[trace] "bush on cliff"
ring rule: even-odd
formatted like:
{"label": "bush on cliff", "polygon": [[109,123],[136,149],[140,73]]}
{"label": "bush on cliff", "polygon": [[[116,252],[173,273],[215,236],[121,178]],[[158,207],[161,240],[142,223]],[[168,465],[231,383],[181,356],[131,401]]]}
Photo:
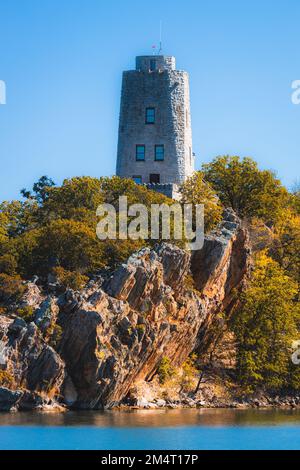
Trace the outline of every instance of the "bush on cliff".
{"label": "bush on cliff", "polygon": [[83,274],[89,272],[93,272],[105,266],[105,261],[102,254],[103,245],[98,241],[95,231],[89,225],[70,219],[58,219],[50,222],[43,227],[29,231],[20,236],[16,242],[18,253],[18,265],[20,274],[26,278],[30,278],[35,274],[42,277],[46,277],[49,272],[54,268],[59,266],[69,271],[77,271]]}
{"label": "bush on cliff", "polygon": [[176,372],[176,370],[171,363],[170,359],[168,357],[164,356],[161,360],[160,364],[157,371],[160,383],[163,384],[169,379],[173,377]]}
{"label": "bush on cliff", "polygon": [[202,204],[204,205],[205,227],[206,232],[212,230],[222,219],[223,208],[221,203],[215,192],[212,188],[209,183],[205,182],[203,172],[197,171],[190,177],[187,180],[181,187],[182,203]]}
{"label": "bush on cliff", "polygon": [[68,271],[63,268],[59,266],[53,269],[53,273],[58,281],[60,285],[62,285],[65,289],[69,288],[77,291],[81,289],[85,286],[89,279],[88,276],[83,275],[76,271]]}
{"label": "bush on cliff", "polygon": [[18,301],[22,296],[25,292],[26,288],[19,275],[11,276],[4,273],[0,273],[0,306],[1,304],[5,305],[9,303]]}
{"label": "bush on cliff", "polygon": [[274,239],[269,251],[270,256],[279,263],[279,264],[285,271],[297,284],[297,294],[298,302],[300,299],[300,216],[291,210],[285,210],[285,216],[275,228]]}
{"label": "bush on cliff", "polygon": [[290,202],[290,196],[287,191],[271,171],[267,170],[260,170],[256,162],[250,158],[241,158],[237,156],[219,156],[210,163],[202,165],[205,181],[209,182],[218,195],[221,201],[225,207],[230,207],[235,210],[240,217],[260,217],[270,226],[275,224],[283,215]]}
{"label": "bush on cliff", "polygon": [[300,381],[293,372],[294,367],[291,358],[293,341],[298,340],[298,326],[300,318],[300,309],[297,300],[297,285],[278,264],[263,252],[256,259],[255,269],[250,287],[242,295],[242,307],[233,315],[232,326],[238,342],[237,367],[238,377],[241,383],[253,390],[258,386],[263,386],[267,388],[276,390],[288,387],[300,389]]}
{"label": "bush on cliff", "polygon": [[[17,285],[20,281],[19,276],[27,280],[37,273],[41,281],[46,280],[49,273],[55,273],[58,268],[62,285],[81,287],[88,276],[103,268],[113,268],[128,258],[131,254],[147,244],[153,245],[158,240],[112,240],[100,241],[96,235],[96,227],[98,220],[96,213],[97,206],[104,202],[112,204],[118,213],[119,196],[127,196],[128,204],[141,203],[150,208],[151,204],[171,204],[175,202],[161,194],[151,191],[129,179],[123,179],[118,177],[106,178],[77,177],[65,180],[61,186],[55,186],[52,180],[44,176],[30,190],[22,189],[23,201],[3,202],[0,206],[0,273],[10,276],[10,283]],[[9,299],[8,294],[1,296]]]}

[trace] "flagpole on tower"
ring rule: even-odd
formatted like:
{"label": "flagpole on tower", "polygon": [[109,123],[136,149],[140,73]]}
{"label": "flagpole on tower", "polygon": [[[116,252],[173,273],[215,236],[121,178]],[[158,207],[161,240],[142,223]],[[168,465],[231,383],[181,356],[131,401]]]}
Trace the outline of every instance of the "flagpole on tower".
{"label": "flagpole on tower", "polygon": [[160,36],[159,49],[158,54],[159,56],[162,50],[162,20],[160,20]]}

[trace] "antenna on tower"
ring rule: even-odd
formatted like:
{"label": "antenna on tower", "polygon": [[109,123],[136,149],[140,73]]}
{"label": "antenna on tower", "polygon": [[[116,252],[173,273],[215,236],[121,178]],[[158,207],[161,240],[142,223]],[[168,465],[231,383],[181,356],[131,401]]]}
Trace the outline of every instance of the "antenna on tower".
{"label": "antenna on tower", "polygon": [[160,20],[160,34],[159,49],[158,54],[159,56],[162,50],[162,20]]}

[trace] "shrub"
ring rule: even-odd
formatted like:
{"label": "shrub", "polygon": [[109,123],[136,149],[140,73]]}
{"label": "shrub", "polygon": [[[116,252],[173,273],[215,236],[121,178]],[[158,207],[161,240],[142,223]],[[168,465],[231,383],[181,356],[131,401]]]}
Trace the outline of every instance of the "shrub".
{"label": "shrub", "polygon": [[193,174],[181,187],[182,203],[186,203],[204,205],[205,226],[205,230],[208,231],[212,230],[221,221],[223,209],[219,199],[209,183],[205,182],[203,173],[198,171]]}
{"label": "shrub", "polygon": [[18,301],[24,293],[26,291],[26,287],[21,279],[19,275],[11,276],[4,273],[0,273],[0,302],[6,304],[12,302]]}
{"label": "shrub", "polygon": [[49,344],[53,349],[57,350],[58,347],[62,337],[63,331],[61,326],[56,323],[52,323],[48,329],[46,335]]}
{"label": "shrub", "polygon": [[0,256],[0,272],[3,273],[10,275],[14,275],[16,272],[17,266],[17,262],[16,257],[11,254],[7,253]]}
{"label": "shrub", "polygon": [[83,275],[76,271],[68,271],[61,267],[57,267],[53,269],[53,271],[57,278],[59,282],[65,289],[70,288],[74,290],[79,290],[83,288],[88,281],[89,280],[88,276]]}
{"label": "shrub", "polygon": [[5,370],[0,370],[0,386],[7,387],[12,387],[14,383],[14,378],[12,375],[12,374]]}
{"label": "shrub", "polygon": [[16,314],[25,321],[27,322],[25,323],[29,323],[33,321],[34,321],[34,310],[31,306],[27,306],[22,308],[17,309]]}
{"label": "shrub", "polygon": [[273,172],[266,170],[259,170],[257,163],[250,158],[241,158],[237,156],[219,156],[210,163],[202,166],[205,180],[210,183],[225,207],[230,207],[236,211],[240,217],[260,217],[270,225],[274,225],[282,213],[289,203],[290,197],[287,191],[276,177]]}
{"label": "shrub", "polygon": [[169,379],[173,377],[176,371],[174,367],[172,366],[169,358],[167,357],[163,357],[161,361],[157,371],[159,378],[160,383],[163,384]]}
{"label": "shrub", "polygon": [[95,229],[93,229],[83,223],[72,220],[60,219],[51,222],[43,228],[25,233],[19,240],[19,247],[20,267],[24,276],[29,277],[35,274],[44,277],[55,267],[61,267],[68,271],[77,271],[83,274],[94,271],[104,266],[104,261],[102,255],[103,245],[96,237]]}
{"label": "shrub", "polygon": [[298,338],[298,332],[297,327],[300,316],[299,303],[294,301],[297,293],[297,284],[285,274],[284,270],[273,260],[263,253],[258,256],[251,284],[247,291],[242,295],[242,307],[232,316],[232,326],[238,342],[237,363],[237,369],[239,380],[245,385],[254,389],[258,386],[264,386],[270,389],[279,389],[290,386],[300,388],[300,382],[296,383],[296,377],[291,378],[292,363],[291,358],[291,350],[292,342]]}
{"label": "shrub", "polygon": [[197,376],[199,372],[196,366],[196,361],[197,357],[194,353],[183,363],[182,368],[182,374],[180,383],[182,391],[189,392],[195,389],[195,383],[197,379]]}

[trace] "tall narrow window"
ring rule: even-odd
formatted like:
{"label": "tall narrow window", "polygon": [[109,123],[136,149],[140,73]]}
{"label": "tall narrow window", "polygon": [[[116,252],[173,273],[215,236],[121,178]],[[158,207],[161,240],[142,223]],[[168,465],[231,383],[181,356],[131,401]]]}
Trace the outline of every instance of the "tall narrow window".
{"label": "tall narrow window", "polygon": [[132,178],[136,184],[142,184],[142,177],[140,176],[133,176]]}
{"label": "tall narrow window", "polygon": [[146,124],[154,124],[155,122],[155,108],[151,107],[147,108],[146,109],[146,116],[145,120]]}
{"label": "tall narrow window", "polygon": [[155,161],[163,161],[164,159],[164,145],[155,145]]}
{"label": "tall narrow window", "polygon": [[156,60],[154,59],[150,59],[150,71],[155,71],[156,69]]}
{"label": "tall narrow window", "polygon": [[136,161],[144,161],[145,159],[145,145],[136,145]]}

